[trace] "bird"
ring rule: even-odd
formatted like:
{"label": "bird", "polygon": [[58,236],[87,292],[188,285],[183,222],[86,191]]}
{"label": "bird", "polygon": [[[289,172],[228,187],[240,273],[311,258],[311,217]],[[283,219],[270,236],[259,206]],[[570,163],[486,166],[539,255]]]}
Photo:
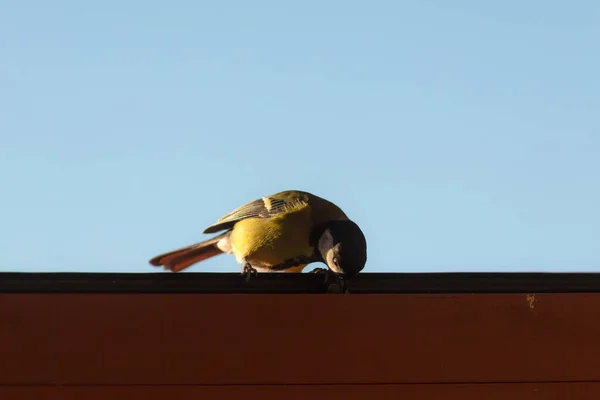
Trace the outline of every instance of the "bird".
{"label": "bird", "polygon": [[321,262],[328,268],[316,268],[310,272],[332,274],[350,278],[356,276],[364,268],[367,258],[367,244],[365,236],[356,222],[352,221],[340,207],[330,201],[309,192],[298,190],[286,190],[251,201],[226,214],[204,230],[204,234],[221,233],[207,240],[157,255],[149,260],[150,264],[174,272],[179,272],[197,263],[221,254],[233,254],[241,267],[241,273],[249,279],[258,272],[282,272],[301,273],[309,263]]}

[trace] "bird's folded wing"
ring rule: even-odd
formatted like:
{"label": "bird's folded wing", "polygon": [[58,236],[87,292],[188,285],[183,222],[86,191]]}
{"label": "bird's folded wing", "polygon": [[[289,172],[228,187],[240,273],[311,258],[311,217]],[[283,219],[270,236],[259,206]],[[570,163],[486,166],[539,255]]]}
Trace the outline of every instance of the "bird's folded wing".
{"label": "bird's folded wing", "polygon": [[308,198],[301,193],[289,193],[285,196],[280,196],[274,197],[272,196],[260,198],[241,206],[220,218],[218,222],[205,229],[203,233],[212,233],[231,228],[237,222],[243,219],[250,218],[269,218],[274,216],[307,204]]}

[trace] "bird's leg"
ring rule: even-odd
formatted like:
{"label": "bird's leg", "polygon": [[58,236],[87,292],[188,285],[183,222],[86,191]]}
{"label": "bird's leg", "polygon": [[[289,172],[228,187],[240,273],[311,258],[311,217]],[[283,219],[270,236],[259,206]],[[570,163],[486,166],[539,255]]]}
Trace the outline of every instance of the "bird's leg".
{"label": "bird's leg", "polygon": [[256,269],[252,267],[253,266],[249,263],[245,263],[242,269],[241,275],[245,275],[246,277],[246,282],[249,282],[250,278],[251,280],[252,275],[257,275],[258,273]]}

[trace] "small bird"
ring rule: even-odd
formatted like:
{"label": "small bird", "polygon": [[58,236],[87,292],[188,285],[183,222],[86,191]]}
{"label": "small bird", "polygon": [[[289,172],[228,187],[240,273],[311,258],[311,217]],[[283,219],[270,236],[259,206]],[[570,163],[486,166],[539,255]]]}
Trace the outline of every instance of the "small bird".
{"label": "small bird", "polygon": [[252,201],[234,210],[220,218],[216,223],[206,228],[203,233],[207,234],[226,231],[208,240],[158,255],[149,261],[151,265],[160,266],[173,272],[178,272],[194,264],[223,253],[233,254],[248,279],[258,271],[267,272],[302,272],[308,263],[319,262],[326,264],[328,268],[317,268],[311,272],[333,273],[347,277],[353,277],[363,269],[367,258],[365,236],[357,224],[350,219],[336,204],[305,191],[288,190]]}

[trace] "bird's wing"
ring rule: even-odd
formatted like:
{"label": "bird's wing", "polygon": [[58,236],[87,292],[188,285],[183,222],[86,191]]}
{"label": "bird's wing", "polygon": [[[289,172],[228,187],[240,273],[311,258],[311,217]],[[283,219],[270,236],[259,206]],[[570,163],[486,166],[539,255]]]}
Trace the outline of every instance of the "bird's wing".
{"label": "bird's wing", "polygon": [[232,228],[235,223],[243,219],[250,218],[269,218],[292,209],[306,205],[309,199],[306,194],[300,192],[290,191],[280,193],[266,197],[260,198],[245,204],[220,218],[217,222],[204,230],[204,233],[212,233]]}

